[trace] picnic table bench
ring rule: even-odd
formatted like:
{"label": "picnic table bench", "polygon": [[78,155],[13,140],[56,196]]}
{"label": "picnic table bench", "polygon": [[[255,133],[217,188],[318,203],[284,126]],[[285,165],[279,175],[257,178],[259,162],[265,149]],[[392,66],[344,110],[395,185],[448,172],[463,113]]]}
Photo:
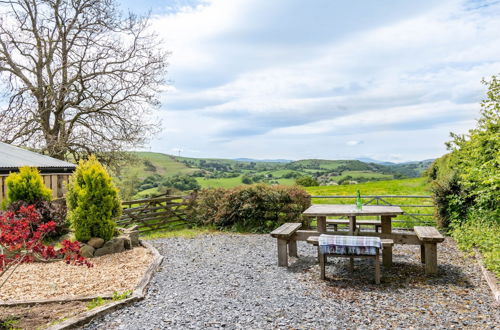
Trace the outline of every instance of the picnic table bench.
{"label": "picnic table bench", "polygon": [[288,255],[292,257],[297,257],[297,243],[293,236],[295,233],[302,225],[301,223],[284,223],[284,224],[272,231],[270,234],[272,237],[277,238],[278,258],[278,266],[288,266]]}
{"label": "picnic table bench", "polygon": [[426,274],[433,274],[437,273],[437,243],[443,242],[444,238],[440,232],[434,227],[426,226],[415,226],[414,231],[418,238],[421,244],[421,262],[425,264],[425,270]]}

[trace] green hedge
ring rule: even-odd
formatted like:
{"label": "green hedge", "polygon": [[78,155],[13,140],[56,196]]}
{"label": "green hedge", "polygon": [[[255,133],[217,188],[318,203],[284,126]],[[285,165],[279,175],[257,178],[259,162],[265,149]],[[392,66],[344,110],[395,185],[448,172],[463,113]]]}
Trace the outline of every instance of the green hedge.
{"label": "green hedge", "polygon": [[250,232],[268,232],[286,222],[302,222],[302,213],[310,204],[310,199],[306,191],[296,186],[291,186],[257,184],[248,186],[241,186],[230,189],[219,188],[213,189],[204,189],[199,191],[191,211],[191,218],[200,225],[210,225],[220,229]]}
{"label": "green hedge", "polygon": [[477,248],[482,253],[487,267],[500,276],[500,137],[500,83],[495,76],[489,81],[484,81],[488,88],[487,97],[481,104],[481,116],[478,121],[476,128],[472,129],[465,135],[452,134],[453,140],[448,143],[450,153],[435,161],[428,171],[428,176],[432,183],[432,188],[437,210],[437,219],[441,227],[448,230],[458,243],[459,247],[467,251]]}

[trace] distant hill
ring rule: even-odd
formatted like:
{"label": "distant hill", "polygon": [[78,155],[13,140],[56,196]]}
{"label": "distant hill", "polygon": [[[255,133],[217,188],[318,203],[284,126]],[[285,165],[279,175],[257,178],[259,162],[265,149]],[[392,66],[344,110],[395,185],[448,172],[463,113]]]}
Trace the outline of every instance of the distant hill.
{"label": "distant hill", "polygon": [[260,160],[262,159],[243,158],[236,158],[235,161],[246,162],[259,162],[278,163],[288,163],[293,162],[292,160],[282,159],[266,159]]}
{"label": "distant hill", "polygon": [[381,161],[369,158],[359,158],[355,159],[366,163],[372,163],[384,165],[395,165],[396,163],[384,161]]}
{"label": "distant hill", "polygon": [[391,165],[389,166],[397,172],[402,174],[408,177],[414,177],[421,176],[429,167],[432,163],[433,163],[434,159],[428,159],[428,160],[408,162]]}
{"label": "distant hill", "polygon": [[166,187],[164,183],[167,179],[178,175],[189,176],[195,179],[201,187],[233,187],[245,183],[294,184],[295,178],[306,175],[314,177],[321,185],[351,184],[383,180],[420,177],[433,161],[431,160],[395,164],[388,162],[366,162],[359,160],[335,160],[309,159],[293,161],[283,159],[267,160],[257,160],[249,158],[228,159],[180,157],[166,154],[150,152],[133,152],[137,160],[123,167],[116,178],[122,190],[134,185],[128,196],[132,196],[138,192],[144,197],[157,194]]}

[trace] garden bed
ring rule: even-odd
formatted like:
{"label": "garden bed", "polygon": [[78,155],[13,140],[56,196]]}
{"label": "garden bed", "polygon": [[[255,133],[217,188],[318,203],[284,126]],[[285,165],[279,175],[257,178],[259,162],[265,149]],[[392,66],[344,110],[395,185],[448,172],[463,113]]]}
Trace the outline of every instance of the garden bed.
{"label": "garden bed", "polygon": [[0,293],[0,303],[8,303],[24,301],[53,299],[58,300],[63,300],[85,296],[108,296],[116,292],[122,293],[133,290],[154,258],[147,248],[137,247],[132,250],[90,259],[94,267],[77,266],[67,265],[63,261],[47,263],[33,263],[21,265],[10,280],[5,284]]}
{"label": "garden bed", "polygon": [[87,302],[75,301],[63,303],[53,303],[32,305],[10,306],[0,306],[0,329],[38,329],[44,325],[47,326],[55,324],[62,320],[72,317],[87,310]]}

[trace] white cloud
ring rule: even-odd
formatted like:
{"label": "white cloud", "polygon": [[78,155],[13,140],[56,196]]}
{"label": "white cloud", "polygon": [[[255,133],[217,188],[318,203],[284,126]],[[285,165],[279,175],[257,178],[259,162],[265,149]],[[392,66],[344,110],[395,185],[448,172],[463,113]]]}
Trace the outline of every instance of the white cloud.
{"label": "white cloud", "polygon": [[[358,157],[353,152],[373,153],[372,141],[390,135],[385,146],[372,158],[388,159],[394,155],[406,160],[437,156],[442,153],[449,131],[458,130],[478,116],[478,101],[485,95],[480,79],[500,72],[500,33],[500,4],[477,9],[462,1],[424,2],[380,2],[380,8],[394,7],[391,16],[382,12],[358,12],[353,4],[324,2],[325,8],[310,6],[300,11],[296,1],[282,2],[231,0],[209,1],[155,18],[154,26],[163,37],[166,45],[173,52],[170,69],[173,85],[165,95],[163,116],[166,134],[153,143],[153,148],[170,149],[181,143],[188,149],[199,150],[202,156],[277,158],[328,157]],[[356,26],[342,23],[342,15],[361,22]],[[348,148],[351,141],[366,141],[357,148]],[[332,152],[329,145],[335,145],[338,151]],[[294,21],[285,15],[293,12]]]}
{"label": "white cloud", "polygon": [[364,143],[364,141],[358,140],[349,140],[351,141],[347,141],[346,144],[346,145],[351,146],[356,146]]}

